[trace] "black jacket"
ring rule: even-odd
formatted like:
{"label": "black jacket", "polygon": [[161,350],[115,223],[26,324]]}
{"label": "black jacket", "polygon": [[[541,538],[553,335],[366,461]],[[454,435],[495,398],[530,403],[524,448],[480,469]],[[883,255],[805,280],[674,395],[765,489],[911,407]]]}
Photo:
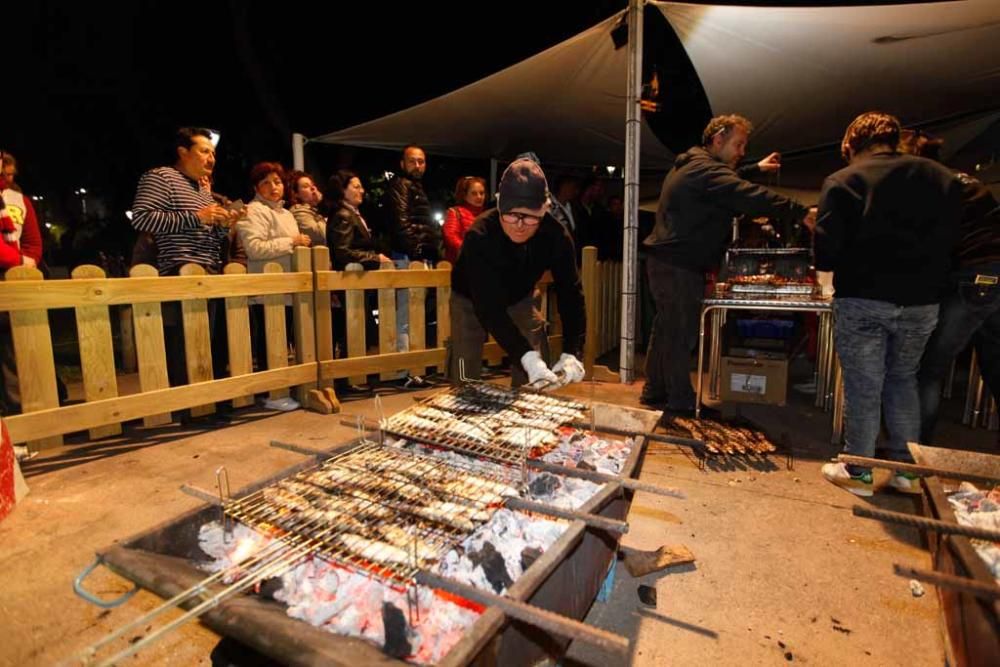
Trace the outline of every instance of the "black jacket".
{"label": "black jacket", "polygon": [[947,284],[952,252],[958,237],[963,187],[957,177],[945,167],[928,159],[888,151],[861,158],[827,178],[821,194],[815,237],[816,269],[834,272],[835,296],[881,300],[903,306],[934,304],[940,301]]}
{"label": "black jacket", "polygon": [[431,217],[430,205],[421,182],[413,180],[404,175],[396,175],[389,183],[386,191],[384,204],[387,215],[387,229],[392,250],[407,255],[410,260],[415,260],[437,262],[441,255],[441,228]]}
{"label": "black jacket", "polygon": [[329,218],[327,225],[327,245],[331,249],[333,266],[335,270],[343,270],[349,263],[361,263],[366,270],[379,268],[379,254],[371,234],[358,214],[345,206],[341,206]]}
{"label": "black jacket", "polygon": [[675,165],[664,180],[657,210],[654,229],[644,242],[650,253],[674,265],[698,271],[715,268],[721,260],[732,231],[732,219],[740,214],[805,217],[807,208],[762,186],[746,181],[745,177],[759,171],[755,165],[735,170],[710,155],[704,148],[694,147],[676,157]]}
{"label": "black jacket", "polygon": [[483,212],[467,231],[461,252],[452,273],[452,289],[470,299],[480,322],[512,359],[516,360],[532,349],[507,312],[507,308],[531,295],[538,281],[547,269],[553,276],[563,330],[563,348],[566,353],[580,356],[585,328],[585,311],[581,282],[576,267],[573,243],[565,227],[548,214],[544,217],[535,235],[524,244],[514,244],[502,230],[498,211],[494,208]]}

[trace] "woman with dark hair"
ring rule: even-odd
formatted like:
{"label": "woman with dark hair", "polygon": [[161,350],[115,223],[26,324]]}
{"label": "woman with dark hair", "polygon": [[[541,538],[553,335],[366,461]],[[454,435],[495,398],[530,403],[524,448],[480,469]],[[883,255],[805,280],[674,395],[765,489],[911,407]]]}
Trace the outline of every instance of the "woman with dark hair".
{"label": "woman with dark hair", "polygon": [[313,246],[326,244],[326,218],[316,209],[322,199],[322,194],[312,177],[308,173],[296,170],[288,174],[286,182],[286,191],[289,204],[289,209],[295,218],[301,233],[308,236]]}
{"label": "woman with dark hair", "polygon": [[360,263],[366,270],[377,269],[381,263],[392,262],[390,258],[378,252],[370,229],[360,213],[359,208],[364,198],[364,189],[358,176],[351,170],[340,170],[330,177],[322,204],[323,212],[328,215],[327,232],[327,244],[331,251],[334,270],[343,270],[349,263]]}
{"label": "woman with dark hair", "polygon": [[483,178],[472,176],[465,176],[458,179],[454,195],[456,206],[449,208],[443,226],[443,236],[446,260],[454,264],[457,260],[466,232],[479,214],[483,211],[486,198],[486,184]]}

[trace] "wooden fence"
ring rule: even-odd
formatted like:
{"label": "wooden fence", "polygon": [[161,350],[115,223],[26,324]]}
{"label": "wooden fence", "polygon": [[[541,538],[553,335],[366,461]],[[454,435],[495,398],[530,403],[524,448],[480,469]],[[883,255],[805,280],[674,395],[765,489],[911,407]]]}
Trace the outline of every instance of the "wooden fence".
{"label": "wooden fence", "polygon": [[[278,264],[268,264],[262,274],[247,274],[243,265],[229,264],[222,275],[206,275],[198,265],[185,266],[178,277],[160,277],[152,266],[134,266],[128,278],[107,278],[98,266],[78,266],[70,280],[45,280],[39,271],[24,266],[9,270],[0,290],[0,311],[9,312],[23,413],[5,418],[12,440],[37,449],[60,446],[64,434],[87,430],[92,439],[118,434],[124,421],[142,419],[147,427],[169,423],[171,411],[190,409],[193,417],[213,412],[217,401],[231,400],[235,408],[253,403],[255,393],[269,392],[275,398],[294,392],[297,401],[321,411],[336,410],[333,379],[346,377],[359,382],[377,372],[384,380],[402,371],[423,376],[429,367],[444,371],[449,325],[450,267],[446,262],[431,270],[416,262],[408,270],[330,271],[328,248],[296,249],[292,272],[284,273]],[[49,310],[74,309],[83,379],[84,402],[60,407]],[[163,303],[179,301],[188,384],[169,387],[163,315]],[[225,317],[228,348],[227,377],[214,379],[209,311],[210,299],[222,299],[216,318]],[[122,366],[133,353],[137,362],[139,392],[120,396],[112,332],[114,320],[119,323]],[[249,303],[252,297],[263,303],[266,358],[260,370],[253,371]],[[542,312],[548,314],[550,352],[556,356],[561,350],[561,330],[549,276],[539,283]],[[409,295],[409,350],[396,351],[396,291],[406,289]],[[346,358],[335,358],[331,300],[342,293],[346,314]],[[364,290],[378,291],[378,340],[366,340]],[[429,348],[424,309],[429,290],[436,290],[436,338]],[[596,302],[592,292],[586,295],[591,329],[615,331],[599,322],[605,310],[590,312]],[[289,296],[292,303],[294,352],[290,362],[284,310]],[[493,364],[503,358],[503,350],[491,339],[484,351],[485,360]],[[601,309],[616,300],[604,295]]]}
{"label": "wooden fence", "polygon": [[583,247],[582,257],[581,276],[587,311],[587,326],[583,360],[588,378],[606,381],[618,381],[618,376],[606,367],[596,365],[596,359],[619,346],[621,308],[622,262],[612,261],[598,261],[596,248],[592,246]]}

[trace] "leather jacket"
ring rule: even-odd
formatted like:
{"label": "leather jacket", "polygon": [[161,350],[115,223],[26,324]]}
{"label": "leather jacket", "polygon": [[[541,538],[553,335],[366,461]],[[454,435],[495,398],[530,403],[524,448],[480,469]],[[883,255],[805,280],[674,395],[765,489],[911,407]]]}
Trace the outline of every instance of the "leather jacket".
{"label": "leather jacket", "polygon": [[441,255],[441,228],[431,217],[430,205],[422,184],[404,175],[397,175],[390,182],[386,191],[386,208],[388,215],[388,230],[392,251],[407,255],[411,260],[438,261]]}
{"label": "leather jacket", "polygon": [[329,217],[327,224],[327,244],[333,255],[332,259],[335,270],[344,270],[349,263],[360,263],[367,270],[379,268],[379,253],[369,230],[358,213],[343,205]]}

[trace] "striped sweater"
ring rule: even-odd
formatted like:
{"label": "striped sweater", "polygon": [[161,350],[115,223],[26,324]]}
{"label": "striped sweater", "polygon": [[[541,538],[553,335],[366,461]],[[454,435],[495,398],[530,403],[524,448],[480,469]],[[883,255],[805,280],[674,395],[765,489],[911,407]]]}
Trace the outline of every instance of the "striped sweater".
{"label": "striped sweater", "polygon": [[197,215],[198,210],[215,203],[209,192],[201,190],[198,184],[172,167],[159,167],[146,172],[139,181],[133,206],[133,225],[136,230],[153,233],[158,251],[158,267],[160,275],[176,274],[182,264],[191,263],[200,265],[210,272],[218,272],[222,264],[222,249],[228,230],[222,226],[205,226]]}

